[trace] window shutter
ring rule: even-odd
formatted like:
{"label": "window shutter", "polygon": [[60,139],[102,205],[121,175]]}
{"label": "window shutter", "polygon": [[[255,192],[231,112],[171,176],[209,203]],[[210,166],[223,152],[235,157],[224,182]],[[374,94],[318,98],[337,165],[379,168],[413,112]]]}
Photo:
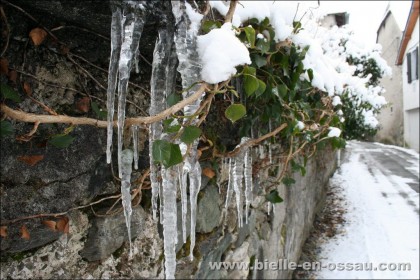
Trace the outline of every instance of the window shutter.
{"label": "window shutter", "polygon": [[411,53],[409,53],[411,52],[407,53],[407,73],[408,83],[411,83],[412,80],[411,75]]}

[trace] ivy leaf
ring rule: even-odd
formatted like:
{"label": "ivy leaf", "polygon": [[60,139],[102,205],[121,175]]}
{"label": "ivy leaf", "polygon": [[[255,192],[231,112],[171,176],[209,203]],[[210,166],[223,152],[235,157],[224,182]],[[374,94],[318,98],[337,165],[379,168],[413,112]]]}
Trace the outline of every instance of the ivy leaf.
{"label": "ivy leaf", "polygon": [[267,64],[267,60],[262,56],[257,54],[252,54],[251,57],[252,62],[259,68],[260,68],[264,66]]}
{"label": "ivy leaf", "polygon": [[166,101],[169,107],[170,105],[170,107],[176,104],[181,101],[181,97],[180,95],[176,93],[174,93],[170,94],[167,98],[167,101]]}
{"label": "ivy leaf", "polygon": [[311,69],[307,69],[307,72],[310,80],[312,83],[313,77],[314,79],[313,70]]}
{"label": "ivy leaf", "polygon": [[50,144],[58,148],[66,148],[71,145],[75,138],[67,134],[57,134],[59,135],[54,135],[49,141]]}
{"label": "ivy leaf", "polygon": [[274,204],[276,203],[280,203],[284,201],[283,200],[279,195],[277,190],[273,190],[268,194],[266,195],[266,199],[270,202]]}
{"label": "ivy leaf", "polygon": [[258,39],[257,42],[256,47],[260,50],[262,54],[264,54],[268,52],[269,52],[270,48],[270,41],[269,41],[266,39]]}
{"label": "ivy leaf", "polygon": [[153,159],[154,161],[162,164],[167,168],[182,162],[182,155],[180,150],[179,145],[168,142],[164,140],[155,140],[154,144],[153,142],[152,153]]}
{"label": "ivy leaf", "polygon": [[7,121],[1,121],[0,124],[0,137],[6,137],[13,134],[14,130],[14,129],[11,123]]}
{"label": "ivy leaf", "polygon": [[193,126],[188,126],[186,127],[185,127],[180,139],[183,142],[187,144],[191,144],[192,143],[200,136],[202,132],[200,128]]}
{"label": "ivy leaf", "polygon": [[91,106],[93,110],[99,119],[105,119],[107,116],[107,111],[100,109],[97,103],[93,101],[91,102]]}
{"label": "ivy leaf", "polygon": [[3,99],[9,99],[17,103],[21,103],[21,99],[17,92],[7,85],[2,83],[1,85],[0,83],[0,91]]}
{"label": "ivy leaf", "polygon": [[259,96],[264,93],[266,89],[266,85],[263,81],[258,79],[259,86],[257,90],[256,91],[256,95]]}
{"label": "ivy leaf", "polygon": [[252,26],[248,26],[244,28],[245,33],[248,41],[252,49],[253,48],[255,47],[255,40],[256,34],[255,30]]}
{"label": "ivy leaf", "polygon": [[256,75],[256,69],[252,67],[245,67],[244,70],[244,84],[245,92],[247,95],[248,96],[252,95],[259,87],[259,83],[257,78],[255,77]]}
{"label": "ivy leaf", "polygon": [[289,177],[286,177],[282,179],[283,184],[287,186],[288,187],[289,187],[296,182],[293,178]]}
{"label": "ivy leaf", "polygon": [[221,27],[221,23],[217,21],[210,20],[206,20],[208,21],[203,22],[202,27],[201,25],[202,30],[205,34],[209,32],[213,29],[219,28]]}
{"label": "ivy leaf", "polygon": [[225,116],[234,123],[235,122],[243,117],[246,113],[246,109],[244,105],[240,104],[232,104],[227,108],[225,112]]}
{"label": "ivy leaf", "polygon": [[277,87],[279,96],[280,98],[285,99],[288,90],[286,85],[282,84]]}
{"label": "ivy leaf", "polygon": [[163,128],[164,132],[169,133],[174,133],[179,131],[181,127],[177,121],[175,123],[173,118],[171,118],[163,121]]}

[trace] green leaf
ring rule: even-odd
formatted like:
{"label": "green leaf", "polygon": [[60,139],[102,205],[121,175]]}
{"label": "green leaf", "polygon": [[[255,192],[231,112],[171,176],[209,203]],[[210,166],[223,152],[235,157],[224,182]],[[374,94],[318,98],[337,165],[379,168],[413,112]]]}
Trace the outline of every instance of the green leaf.
{"label": "green leaf", "polygon": [[257,90],[256,91],[256,95],[259,96],[264,93],[266,89],[266,85],[263,81],[258,79],[259,86]]}
{"label": "green leaf", "polygon": [[2,83],[1,85],[0,83],[0,91],[3,99],[9,99],[15,102],[20,103],[21,101],[21,99],[17,92],[7,85]]}
{"label": "green leaf", "polygon": [[181,125],[179,125],[178,121],[175,121],[175,123],[173,118],[171,118],[163,121],[163,131],[166,133],[174,133],[179,131],[181,127]]}
{"label": "green leaf", "polygon": [[253,48],[255,47],[255,42],[256,34],[255,30],[252,26],[248,26],[244,28],[245,33],[248,41],[252,49]]}
{"label": "green leaf", "polygon": [[310,80],[312,83],[313,77],[314,79],[313,70],[311,69],[307,69],[307,72]]}
{"label": "green leaf", "polygon": [[296,182],[293,178],[289,177],[286,177],[282,179],[283,184],[287,186],[288,187],[289,187]]}
{"label": "green leaf", "polygon": [[1,121],[0,124],[0,137],[6,137],[13,134],[14,130],[14,129],[11,123],[7,121]]}
{"label": "green leaf", "polygon": [[285,98],[287,95],[288,89],[286,85],[282,84],[277,87],[279,95],[282,99],[286,99]]}
{"label": "green leaf", "polygon": [[266,65],[267,64],[267,60],[262,56],[257,54],[251,54],[251,59],[254,64],[259,68],[260,68]]}
{"label": "green leaf", "polygon": [[75,138],[67,134],[57,134],[59,135],[54,135],[49,141],[50,144],[58,148],[66,148],[70,145],[71,145]]}
{"label": "green leaf", "polygon": [[270,41],[269,41],[266,39],[258,39],[257,42],[256,47],[260,50],[262,54],[264,54],[268,52],[269,52],[270,48]]}
{"label": "green leaf", "polygon": [[91,104],[91,106],[93,110],[99,119],[106,119],[107,117],[107,111],[105,110],[100,109],[98,105],[95,101],[92,101]]}
{"label": "green leaf", "polygon": [[179,145],[168,142],[164,140],[155,140],[152,147],[152,152],[153,160],[156,162],[163,164],[165,168],[168,168],[172,166],[182,162],[182,155],[180,150]]}
{"label": "green leaf", "polygon": [[183,142],[187,144],[191,144],[192,143],[200,136],[202,132],[200,128],[193,126],[188,126],[186,127],[185,127],[180,139]]}
{"label": "green leaf", "polygon": [[232,104],[227,108],[225,112],[225,116],[234,123],[235,122],[243,117],[246,113],[246,109],[244,105],[240,104]]}
{"label": "green leaf", "polygon": [[180,95],[176,93],[174,93],[170,94],[167,98],[167,103],[169,107],[170,105],[170,107],[176,104],[181,101],[181,97]]}
{"label": "green leaf", "polygon": [[219,28],[221,27],[221,23],[217,21],[209,20],[205,21],[204,21],[201,27],[203,32],[205,33],[205,34],[209,32],[213,29]]}
{"label": "green leaf", "polygon": [[332,146],[337,149],[340,149],[345,148],[346,144],[346,143],[345,139],[338,137],[332,137],[331,140]]}
{"label": "green leaf", "polygon": [[270,193],[265,196],[268,201],[274,204],[276,203],[280,203],[284,201],[283,200],[279,195],[277,190],[272,190]]}
{"label": "green leaf", "polygon": [[245,92],[247,95],[248,96],[252,95],[259,87],[259,83],[257,78],[256,77],[256,69],[252,67],[245,67],[244,70],[244,86]]}

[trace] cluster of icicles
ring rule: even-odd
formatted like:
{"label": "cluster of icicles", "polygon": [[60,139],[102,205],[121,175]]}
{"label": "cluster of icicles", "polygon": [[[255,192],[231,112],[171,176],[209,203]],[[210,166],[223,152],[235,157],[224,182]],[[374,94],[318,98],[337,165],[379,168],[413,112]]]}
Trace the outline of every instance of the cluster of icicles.
{"label": "cluster of icicles", "polygon": [[[133,140],[133,149],[123,149],[123,138],[126,100],[128,84],[131,69],[135,64],[146,12],[146,1],[123,1],[118,5],[111,5],[112,11],[111,40],[111,56],[109,70],[107,97],[108,120],[107,135],[107,162],[110,163],[112,158],[112,145],[115,93],[117,91],[118,100],[117,117],[118,142],[117,146],[118,162],[118,171],[121,182],[122,203],[130,242],[130,256],[132,255],[131,232],[130,225],[132,211],[131,204],[130,184],[133,161],[134,169],[138,169],[138,149],[139,127],[134,125],[131,129]],[[155,164],[150,153],[150,175],[152,194],[152,205],[153,219],[158,220],[157,214],[159,211],[159,221],[163,224],[165,267],[165,275],[167,279],[173,279],[175,275],[176,263],[176,254],[175,247],[178,242],[177,215],[177,188],[180,192],[182,208],[182,242],[185,243],[187,238],[187,219],[188,201],[187,188],[189,188],[190,220],[190,258],[193,259],[193,251],[195,244],[195,232],[197,209],[197,200],[201,185],[201,169],[198,159],[197,147],[198,139],[192,145],[183,163],[167,168]],[[181,74],[183,90],[183,98],[189,97],[199,88],[199,84],[201,67],[198,54],[196,50],[197,30],[192,23],[187,10],[193,10],[189,4],[183,1],[172,1],[172,12],[175,18],[177,28],[170,24],[160,29],[153,56],[151,84],[151,102],[149,112],[150,116],[155,115],[166,109],[166,98],[174,92],[176,69]],[[245,197],[245,219],[248,224],[249,209],[252,198],[252,168],[251,149],[241,149],[239,154],[232,158],[223,160],[221,177],[228,177],[228,186],[226,201],[226,209],[235,191],[239,227],[243,226],[243,197]],[[151,151],[154,141],[160,139],[170,141],[169,137],[163,131],[161,121],[149,125],[149,151]],[[182,109],[185,116],[192,116],[200,106],[201,98]],[[186,144],[178,143],[184,156],[187,151]],[[194,119],[191,124],[196,124],[198,120]],[[241,144],[249,139],[243,138]],[[158,198],[160,203],[158,212]]]}

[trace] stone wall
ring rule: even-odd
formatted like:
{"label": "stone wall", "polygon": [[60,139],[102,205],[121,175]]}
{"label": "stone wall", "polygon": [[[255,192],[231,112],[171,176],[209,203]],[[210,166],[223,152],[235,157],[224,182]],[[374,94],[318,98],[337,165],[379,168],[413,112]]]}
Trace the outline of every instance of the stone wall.
{"label": "stone wall", "polygon": [[[189,243],[178,245],[178,253],[177,278],[220,279],[245,279],[249,278],[280,279],[290,278],[292,271],[282,270],[211,270],[209,266],[210,262],[234,262],[275,261],[279,259],[285,259],[298,262],[305,239],[309,233],[316,213],[322,206],[325,196],[329,178],[335,170],[335,152],[329,151],[317,155],[308,161],[307,174],[303,177],[296,173],[294,177],[296,183],[289,187],[280,184],[277,189],[284,202],[275,204],[271,212],[267,214],[267,200],[259,193],[258,183],[254,187],[254,198],[252,202],[249,223],[238,229],[235,202],[233,198],[228,209],[224,209],[226,186],[222,183],[220,195],[217,186],[211,183],[206,184],[202,189],[199,196],[197,224],[197,242],[194,261],[190,262],[187,257]],[[152,220],[149,210],[138,205],[134,210],[132,221],[132,234],[134,238],[134,257],[129,260],[126,228],[122,213],[113,216],[90,218],[81,211],[70,211],[70,232],[59,236],[57,241],[26,254],[15,254],[1,265],[1,278],[11,277],[16,278],[116,278],[122,277],[137,278],[163,278],[163,250],[162,229],[159,223]],[[266,174],[260,174],[260,183],[267,179]],[[181,220],[179,204],[177,220]],[[178,240],[182,240],[180,231]]]}

